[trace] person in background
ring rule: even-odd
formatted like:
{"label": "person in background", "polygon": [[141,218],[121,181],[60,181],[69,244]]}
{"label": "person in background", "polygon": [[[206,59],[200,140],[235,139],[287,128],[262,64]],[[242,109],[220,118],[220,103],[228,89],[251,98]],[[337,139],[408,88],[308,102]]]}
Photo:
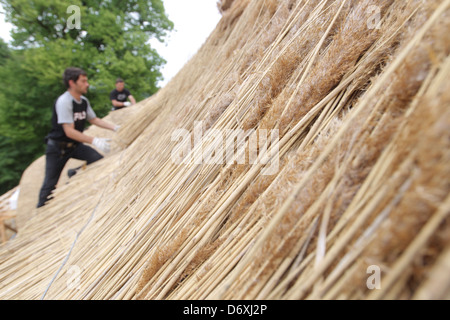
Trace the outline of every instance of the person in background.
{"label": "person in background", "polygon": [[135,104],[136,102],[135,98],[132,96],[129,90],[125,88],[125,84],[123,80],[124,79],[118,78],[116,80],[116,85],[115,83],[116,88],[110,93],[110,99],[112,103],[113,107],[112,110],[117,110]]}
{"label": "person in background", "polygon": [[[41,207],[49,200],[49,196],[55,188],[64,167],[69,159],[73,158],[86,161],[88,165],[103,158],[103,156],[93,148],[84,143],[93,145],[101,151],[106,153],[110,151],[109,139],[94,137],[89,136],[83,133],[86,121],[99,127],[113,131],[116,131],[121,127],[105,121],[97,117],[88,100],[83,94],[87,93],[89,85],[87,75],[85,71],[79,68],[70,67],[65,70],[63,74],[63,80],[66,87],[67,91],[58,98],[53,108],[52,123],[52,129],[45,139],[47,145],[46,152],[45,178],[40,191],[39,200],[37,207]],[[68,173],[70,177],[76,173],[76,169],[70,169]]]}

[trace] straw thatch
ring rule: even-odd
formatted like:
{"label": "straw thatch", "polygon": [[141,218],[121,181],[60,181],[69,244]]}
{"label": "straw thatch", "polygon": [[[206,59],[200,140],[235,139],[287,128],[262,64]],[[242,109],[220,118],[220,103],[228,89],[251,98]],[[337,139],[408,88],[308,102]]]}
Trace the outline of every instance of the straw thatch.
{"label": "straw thatch", "polygon": [[[56,188],[54,200],[39,210],[19,207],[17,215],[28,216],[15,239],[0,247],[0,299],[424,299],[450,298],[449,258],[450,242],[450,107],[450,0],[369,0],[354,1],[300,0],[237,0],[218,2],[224,17],[199,51],[164,89],[135,107],[130,115],[115,119],[123,125],[114,137],[114,152]],[[242,144],[235,146],[235,160],[213,165],[205,161],[219,155],[214,133],[222,133],[225,141],[234,141],[233,129],[248,134]],[[279,132],[279,139],[267,140],[267,152],[259,145],[257,162],[250,162],[252,143],[262,140],[265,132]],[[175,134],[180,128],[192,135],[181,143]],[[172,156],[182,154],[185,160],[178,164]],[[195,139],[200,129],[204,139]],[[267,169],[277,163],[276,171]]]}

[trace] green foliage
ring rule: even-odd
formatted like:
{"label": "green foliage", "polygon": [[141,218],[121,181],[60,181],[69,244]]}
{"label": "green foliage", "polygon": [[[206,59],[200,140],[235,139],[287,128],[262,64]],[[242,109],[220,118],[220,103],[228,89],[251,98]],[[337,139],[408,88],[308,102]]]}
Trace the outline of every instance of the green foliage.
{"label": "green foliage", "polygon": [[[115,78],[120,77],[124,79],[127,87],[138,101],[147,98],[158,90],[157,83],[163,78],[160,69],[165,62],[147,42],[153,37],[162,41],[167,33],[173,29],[173,23],[166,17],[162,0],[111,0],[107,1],[19,0],[0,0],[6,12],[6,19],[15,26],[12,33],[13,42],[10,48],[0,39],[0,84],[2,88],[0,95],[0,170],[2,191],[12,180],[17,184],[22,171],[44,151],[43,139],[50,129],[50,121],[54,102],[65,90],[61,79],[64,70],[70,66],[80,67],[88,73],[90,88],[86,95],[98,116],[103,117],[111,110],[109,94],[114,88]],[[80,8],[80,29],[70,28],[69,20],[75,12],[67,9],[71,4]]]}
{"label": "green foliage", "polygon": [[21,174],[16,170],[17,164],[16,159],[20,158],[20,152],[16,145],[11,144],[10,139],[0,136],[0,166],[1,170],[0,181],[0,194],[3,194],[15,187],[18,184],[15,182],[20,181]]}
{"label": "green foliage", "polygon": [[6,43],[0,37],[0,66],[5,64],[7,59],[11,56],[10,55],[9,49]]}

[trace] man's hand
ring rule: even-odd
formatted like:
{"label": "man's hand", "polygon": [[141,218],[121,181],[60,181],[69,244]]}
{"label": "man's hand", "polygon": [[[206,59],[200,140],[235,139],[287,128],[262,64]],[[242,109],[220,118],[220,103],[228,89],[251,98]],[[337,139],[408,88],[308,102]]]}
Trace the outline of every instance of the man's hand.
{"label": "man's hand", "polygon": [[111,139],[99,138],[94,138],[92,145],[104,152],[107,153],[111,152],[110,151],[110,146],[109,141],[111,141]]}
{"label": "man's hand", "polygon": [[125,107],[127,107],[131,105],[131,102],[127,101],[123,103]]}

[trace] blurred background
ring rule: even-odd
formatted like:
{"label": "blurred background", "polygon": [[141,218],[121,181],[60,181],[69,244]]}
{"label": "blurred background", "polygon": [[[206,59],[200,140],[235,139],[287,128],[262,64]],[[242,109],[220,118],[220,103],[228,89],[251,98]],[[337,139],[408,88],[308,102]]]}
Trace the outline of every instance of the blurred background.
{"label": "blurred background", "polygon": [[87,96],[98,116],[103,118],[111,109],[109,94],[114,88],[115,78],[120,77],[125,80],[126,87],[138,101],[148,98],[165,85],[198,50],[215,27],[221,16],[215,0],[195,0],[189,1],[177,0],[129,1],[82,1],[44,0],[0,0],[0,98],[0,195],[17,186],[23,171],[29,164],[42,155],[45,149],[43,139],[50,129],[50,120],[55,99],[65,91],[61,78],[64,69],[72,65],[87,70],[90,86]]}

